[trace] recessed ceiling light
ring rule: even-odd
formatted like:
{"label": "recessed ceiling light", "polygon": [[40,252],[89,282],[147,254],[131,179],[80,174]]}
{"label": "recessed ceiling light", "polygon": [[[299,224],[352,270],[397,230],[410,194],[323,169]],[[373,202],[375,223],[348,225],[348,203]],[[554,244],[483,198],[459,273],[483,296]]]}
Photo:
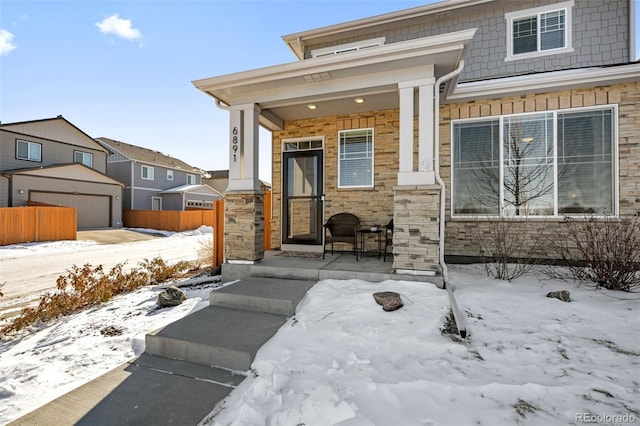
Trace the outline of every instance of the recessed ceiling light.
{"label": "recessed ceiling light", "polygon": [[318,107],[314,104],[309,104],[308,103],[307,108],[311,110],[314,110]]}
{"label": "recessed ceiling light", "polygon": [[360,98],[355,98],[354,101],[355,102],[359,104],[361,104],[365,102],[365,100],[366,99],[358,97]]}

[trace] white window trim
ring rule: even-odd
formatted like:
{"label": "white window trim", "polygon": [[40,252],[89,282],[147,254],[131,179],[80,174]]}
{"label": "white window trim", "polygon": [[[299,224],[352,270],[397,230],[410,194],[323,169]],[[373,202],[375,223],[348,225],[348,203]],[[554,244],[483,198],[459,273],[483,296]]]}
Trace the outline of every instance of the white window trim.
{"label": "white window trim", "polygon": [[[83,159],[79,163],[92,168],[93,166],[93,154],[91,153],[86,152],[77,150],[74,150],[74,162],[76,162],[75,159],[76,154],[82,154]],[[87,165],[84,160],[86,156],[90,158],[90,165]]]}
{"label": "white window trim", "polygon": [[159,204],[159,209],[156,211],[162,211],[162,198],[160,197],[152,196],[151,199],[151,209],[153,210],[154,201],[158,200],[159,201],[158,206]]}
{"label": "white window trim", "polygon": [[[16,139],[16,150],[15,155],[16,153],[16,159],[22,160],[25,161],[38,162],[42,162],[42,144],[37,142],[33,142],[19,139]],[[18,153],[18,147],[19,143],[23,143],[27,144],[28,150],[27,154],[27,158],[20,157]],[[30,158],[31,156],[31,147],[34,146],[39,146],[39,158],[36,160]]]}
{"label": "white window trim", "polygon": [[[197,176],[194,174],[187,174],[187,184],[190,185],[196,185],[197,183]],[[191,177],[193,181],[193,183],[189,183],[190,179]]]}
{"label": "white window trim", "polygon": [[310,54],[312,58],[316,58],[361,50],[381,46],[385,44],[385,37],[379,37],[381,38],[376,38],[338,45],[322,48],[311,50]]}
{"label": "white window trim", "polygon": [[[299,138],[283,139],[281,149],[282,154],[290,152],[306,151],[315,150],[324,150],[324,136],[318,137],[306,137]],[[300,148],[300,142],[321,142],[321,147]],[[298,145],[295,150],[287,150],[286,148],[287,144],[292,144],[290,143],[294,143]]]}
{"label": "white window trim", "polygon": [[167,172],[167,180],[172,181],[173,181],[174,173],[173,175],[173,170],[168,169]]}
{"label": "white window trim", "polygon": [[[567,2],[552,4],[546,6],[506,13],[505,15],[507,30],[507,37],[505,62],[523,59],[533,58],[571,52],[574,51],[572,43],[572,9],[574,5],[574,0]],[[514,55],[513,52],[513,21],[524,18],[534,16],[538,16],[538,23],[541,22],[539,18],[540,14],[563,10],[565,11],[565,47],[556,49],[552,49],[541,51],[523,53]],[[539,46],[540,31],[537,31],[538,45]]]}
{"label": "white window trim", "polygon": [[[150,166],[142,165],[141,168],[141,179],[153,181],[154,179],[154,167]],[[145,168],[150,170],[150,173],[151,177],[144,177],[144,175],[143,171]]]}
{"label": "white window trim", "polygon": [[[343,130],[339,131],[337,140],[338,146],[337,159],[338,165],[337,169],[338,173],[337,178],[337,189],[347,189],[370,188],[375,188],[375,133],[374,128],[370,127],[368,128],[362,128]],[[341,185],[340,182],[341,162],[340,157],[340,134],[342,133],[354,131],[363,131],[366,130],[371,130],[372,139],[371,158],[371,185]]]}
{"label": "white window trim", "polygon": [[[457,119],[451,120],[450,131],[450,138],[451,144],[450,153],[451,196],[449,206],[451,219],[468,219],[493,220],[507,217],[501,214],[504,208],[503,167],[503,117],[533,115],[547,113],[553,113],[554,124],[553,129],[554,171],[554,215],[516,216],[508,218],[519,220],[532,220],[561,219],[566,217],[581,218],[585,215],[558,214],[557,195],[558,182],[557,173],[557,114],[561,113],[608,109],[612,109],[612,156],[613,168],[614,166],[612,202],[614,211],[609,215],[592,215],[588,217],[619,217],[619,145],[618,134],[619,130],[618,103],[602,105],[540,111],[523,113],[496,115],[467,119]],[[496,215],[468,214],[455,214],[453,190],[455,177],[453,171],[454,145],[454,124],[496,120],[500,120],[500,179],[500,214]]]}

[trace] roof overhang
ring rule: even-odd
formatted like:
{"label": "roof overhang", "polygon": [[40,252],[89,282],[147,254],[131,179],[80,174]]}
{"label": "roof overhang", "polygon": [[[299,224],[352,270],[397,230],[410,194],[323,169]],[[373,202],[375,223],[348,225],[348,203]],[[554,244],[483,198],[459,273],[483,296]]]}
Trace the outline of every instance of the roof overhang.
{"label": "roof overhang", "polygon": [[636,81],[640,81],[640,62],[616,66],[585,68],[541,73],[457,84],[446,97],[447,102],[455,102],[493,98],[498,98],[504,96],[529,94],[586,87],[591,87]]}
{"label": "roof overhang", "polygon": [[[455,69],[476,32],[476,28],[434,36],[395,43],[365,50],[306,60],[194,81],[194,86],[226,106],[249,104],[257,104],[260,108],[260,124],[271,130],[282,129],[284,121],[331,115],[370,111],[398,107],[398,83],[441,76]],[[353,101],[355,97],[365,98],[365,103],[357,104]],[[312,102],[317,108],[311,111],[307,106]]]}

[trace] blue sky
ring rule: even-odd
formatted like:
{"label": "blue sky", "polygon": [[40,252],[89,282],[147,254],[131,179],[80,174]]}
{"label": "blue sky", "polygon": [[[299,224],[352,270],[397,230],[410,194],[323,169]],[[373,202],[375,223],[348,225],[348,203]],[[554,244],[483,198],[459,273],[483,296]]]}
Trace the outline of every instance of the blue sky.
{"label": "blue sky", "polygon": [[[226,169],[228,165],[228,113],[217,108],[213,99],[192,87],[193,80],[294,61],[295,57],[281,39],[283,35],[431,3],[433,0],[409,1],[400,0],[248,1],[201,0],[197,1],[55,1],[3,0],[0,12],[0,119],[3,123],[54,117],[60,114],[93,137],[106,137],[164,152],[203,169]],[[264,130],[261,134],[261,154],[260,177],[270,182],[270,148]]]}

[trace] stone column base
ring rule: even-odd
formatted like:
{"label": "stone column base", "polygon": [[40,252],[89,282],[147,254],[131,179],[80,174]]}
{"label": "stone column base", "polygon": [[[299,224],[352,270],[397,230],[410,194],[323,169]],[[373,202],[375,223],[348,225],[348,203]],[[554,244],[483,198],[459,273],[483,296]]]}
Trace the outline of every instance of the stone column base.
{"label": "stone column base", "polygon": [[264,193],[260,191],[231,191],[225,193],[224,212],[225,216],[224,243],[224,254],[225,262],[234,263],[255,263],[264,258]]}
{"label": "stone column base", "polygon": [[422,273],[426,274],[439,272],[439,225],[440,203],[440,185],[405,185],[394,187],[394,239],[393,243],[394,265],[394,270],[414,271],[418,274]]}

